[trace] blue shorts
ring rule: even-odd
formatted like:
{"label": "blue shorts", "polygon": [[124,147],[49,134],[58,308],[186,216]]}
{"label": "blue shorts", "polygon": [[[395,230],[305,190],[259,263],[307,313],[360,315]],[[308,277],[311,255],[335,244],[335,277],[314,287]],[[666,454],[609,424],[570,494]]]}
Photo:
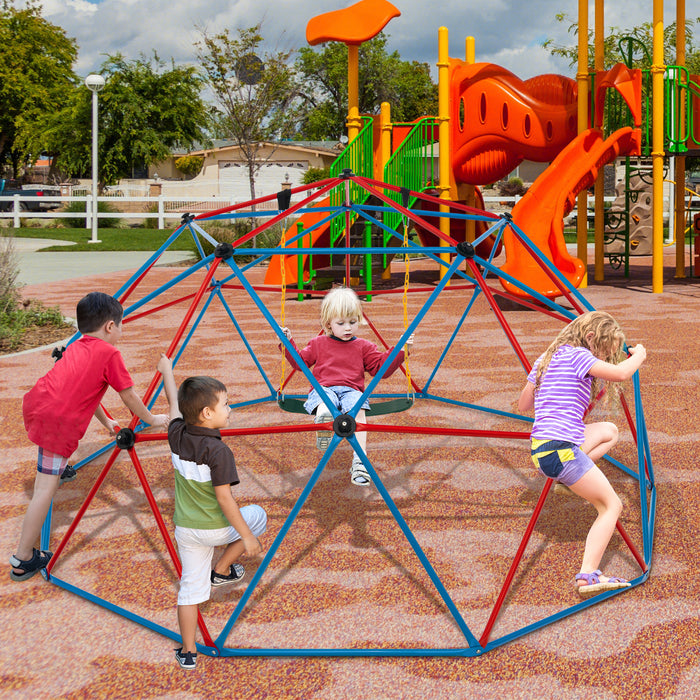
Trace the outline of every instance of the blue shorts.
{"label": "blue shorts", "polygon": [[[360,398],[362,393],[352,388],[345,386],[333,386],[329,387],[322,387],[332,404],[342,413],[346,413],[352,409]],[[313,414],[317,407],[323,402],[316,390],[312,389],[309,393],[308,397],[304,405],[305,410],[310,414]],[[361,408],[364,409],[369,409],[369,403],[366,399]]]}
{"label": "blue shorts", "polygon": [[580,448],[571,442],[551,440],[532,439],[531,450],[531,457],[541,474],[569,486],[575,483],[589,471],[595,465],[588,455],[583,452]]}

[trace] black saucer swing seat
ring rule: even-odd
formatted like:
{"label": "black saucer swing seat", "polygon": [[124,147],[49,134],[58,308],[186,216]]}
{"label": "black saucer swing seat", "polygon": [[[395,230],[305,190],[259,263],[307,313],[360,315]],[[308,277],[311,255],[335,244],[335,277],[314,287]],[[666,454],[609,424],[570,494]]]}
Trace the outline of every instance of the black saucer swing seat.
{"label": "black saucer swing seat", "polygon": [[[366,416],[375,416],[401,412],[408,410],[412,407],[414,401],[413,397],[406,396],[406,397],[397,398],[380,401],[376,401],[371,404],[369,409],[365,411]],[[282,396],[278,398],[278,404],[281,409],[287,412],[308,415],[304,407],[305,400],[301,399]]]}

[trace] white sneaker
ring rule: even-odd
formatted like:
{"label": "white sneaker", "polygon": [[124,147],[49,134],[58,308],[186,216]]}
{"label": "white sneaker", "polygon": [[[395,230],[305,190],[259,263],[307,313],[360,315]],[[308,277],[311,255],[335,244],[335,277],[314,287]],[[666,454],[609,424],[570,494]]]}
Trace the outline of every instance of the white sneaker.
{"label": "white sneaker", "polygon": [[[330,443],[333,435],[333,431],[324,430],[316,431],[316,445],[319,450],[326,450]],[[316,423],[324,423],[332,420],[332,415],[325,404],[321,403],[318,407],[314,421]]]}
{"label": "white sneaker", "polygon": [[350,469],[351,477],[351,484],[359,486],[369,486],[371,482],[370,476],[361,460],[354,458]]}

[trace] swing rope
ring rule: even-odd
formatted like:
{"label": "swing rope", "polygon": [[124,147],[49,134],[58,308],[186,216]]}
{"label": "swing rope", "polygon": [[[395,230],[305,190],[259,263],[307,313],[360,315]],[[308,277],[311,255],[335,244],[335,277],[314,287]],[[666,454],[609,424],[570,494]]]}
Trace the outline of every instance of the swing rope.
{"label": "swing rope", "polygon": [[[409,246],[408,227],[407,217],[403,215],[403,247],[407,249],[404,255],[405,266],[404,271],[404,285],[402,298],[403,308],[404,333],[408,328],[408,291],[410,279],[410,265],[408,251]],[[411,399],[412,395],[411,373],[408,352],[406,352],[404,359],[405,371],[407,383],[407,398]]]}

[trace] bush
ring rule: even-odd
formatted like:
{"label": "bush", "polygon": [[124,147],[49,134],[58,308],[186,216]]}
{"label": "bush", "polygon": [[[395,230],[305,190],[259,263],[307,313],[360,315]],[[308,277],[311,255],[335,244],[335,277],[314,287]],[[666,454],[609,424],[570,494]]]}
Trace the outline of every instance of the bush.
{"label": "bush", "polygon": [[186,155],[175,160],[175,167],[188,177],[192,178],[200,172],[204,161],[204,157],[190,155]]}
{"label": "bush", "polygon": [[[108,218],[98,218],[98,228],[118,228],[121,224],[121,219],[112,217]],[[85,214],[88,202],[73,201],[68,205],[64,211],[71,213],[78,213]],[[71,228],[85,228],[86,220],[84,216],[73,218],[66,218],[62,219],[66,227]],[[116,209],[111,204],[107,202],[98,201],[98,213],[116,213]]]}
{"label": "bush", "polygon": [[12,351],[20,346],[25,331],[36,326],[53,326],[62,327],[67,325],[58,307],[47,308],[40,302],[36,300],[26,300],[21,303],[17,282],[19,271],[15,255],[12,237],[0,237],[0,350]]}
{"label": "bush", "polygon": [[504,196],[521,196],[525,194],[527,190],[521,178],[517,177],[512,177],[507,181],[502,181],[498,183],[497,188],[499,195]]}
{"label": "bush", "polygon": [[303,184],[307,185],[326,179],[330,177],[330,167],[320,168],[310,167],[304,174],[302,180]]}
{"label": "bush", "polygon": [[9,310],[16,308],[19,297],[16,281],[19,273],[19,270],[14,248],[14,240],[12,236],[2,236],[0,239],[0,314],[3,314]]}

